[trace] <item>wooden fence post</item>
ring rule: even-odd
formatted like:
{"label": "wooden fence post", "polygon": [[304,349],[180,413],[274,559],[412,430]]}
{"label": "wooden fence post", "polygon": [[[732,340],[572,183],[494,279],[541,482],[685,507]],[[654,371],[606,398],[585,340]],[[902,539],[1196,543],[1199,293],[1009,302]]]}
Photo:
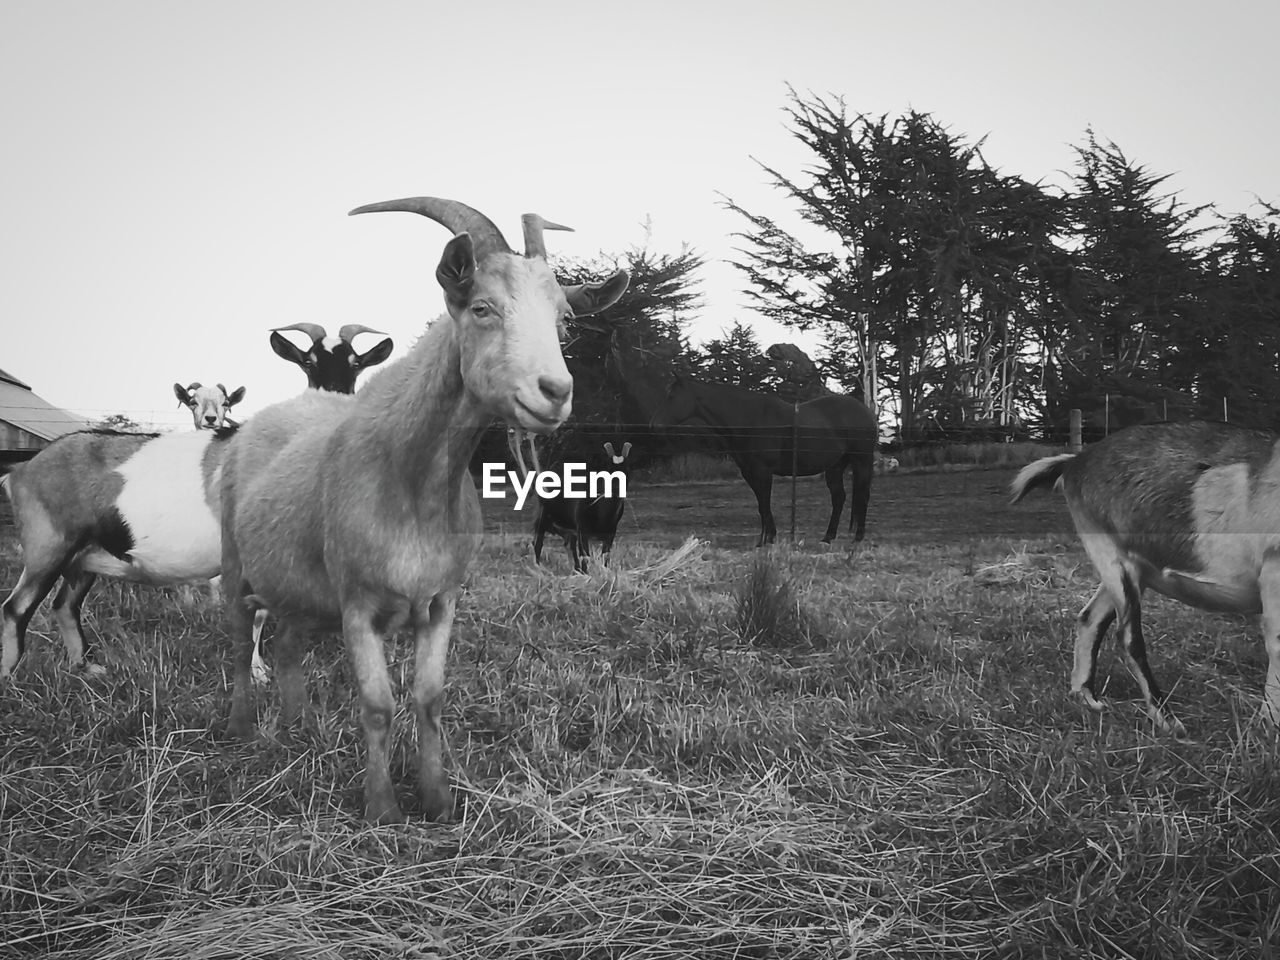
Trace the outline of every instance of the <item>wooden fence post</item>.
{"label": "wooden fence post", "polygon": [[793,402],[792,459],[790,535],[792,546],[796,541],[797,478],[798,468],[798,414],[799,402]]}
{"label": "wooden fence post", "polygon": [[1082,411],[1077,408],[1072,408],[1069,412],[1070,435],[1069,444],[1070,453],[1079,453],[1082,449]]}

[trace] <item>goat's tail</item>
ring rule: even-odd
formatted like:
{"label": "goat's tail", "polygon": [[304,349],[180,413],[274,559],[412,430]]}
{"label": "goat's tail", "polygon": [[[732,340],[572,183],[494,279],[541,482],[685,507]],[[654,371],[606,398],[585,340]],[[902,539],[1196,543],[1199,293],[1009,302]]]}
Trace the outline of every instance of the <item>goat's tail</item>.
{"label": "goat's tail", "polygon": [[1061,454],[1040,459],[1024,467],[1017,475],[1010,485],[1011,503],[1017,503],[1033,488],[1056,484],[1060,485],[1063,471],[1069,461],[1074,458],[1076,454]]}

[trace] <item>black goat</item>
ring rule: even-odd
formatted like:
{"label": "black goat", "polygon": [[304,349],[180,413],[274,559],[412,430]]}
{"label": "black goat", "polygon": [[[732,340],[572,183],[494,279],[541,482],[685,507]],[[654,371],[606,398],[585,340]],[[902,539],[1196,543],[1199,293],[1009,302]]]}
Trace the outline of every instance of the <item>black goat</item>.
{"label": "black goat", "polygon": [[620,453],[615,453],[611,442],[603,445],[608,458],[608,467],[614,474],[622,474],[623,482],[618,493],[585,498],[566,498],[560,494],[550,497],[538,496],[537,513],[534,530],[534,561],[540,564],[544,537],[549,530],[562,536],[577,572],[586,573],[590,542],[595,539],[601,543],[603,560],[607,562],[625,506],[626,459],[631,449],[631,442],[624,442]]}

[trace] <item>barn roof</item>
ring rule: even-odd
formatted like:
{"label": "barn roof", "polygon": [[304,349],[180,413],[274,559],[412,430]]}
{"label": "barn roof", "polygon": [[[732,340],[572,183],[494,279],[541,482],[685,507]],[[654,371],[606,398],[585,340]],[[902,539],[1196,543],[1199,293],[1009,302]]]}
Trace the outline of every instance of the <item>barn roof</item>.
{"label": "barn roof", "polygon": [[31,387],[5,371],[0,369],[0,419],[42,439],[50,441],[68,433],[84,429],[87,425],[86,421],[50,403],[32,391]]}

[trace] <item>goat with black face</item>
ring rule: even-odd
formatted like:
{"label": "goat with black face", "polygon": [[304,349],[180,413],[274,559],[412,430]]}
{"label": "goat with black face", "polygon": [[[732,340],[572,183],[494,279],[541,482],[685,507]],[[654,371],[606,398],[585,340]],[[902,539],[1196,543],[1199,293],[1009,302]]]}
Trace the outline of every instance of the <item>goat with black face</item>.
{"label": "goat with black face", "polygon": [[[563,539],[576,571],[586,572],[590,543],[595,540],[601,543],[602,559],[607,563],[620,521],[625,511],[625,496],[620,493],[606,493],[586,498],[566,498],[562,492],[553,496],[538,495],[537,513],[534,530],[534,561],[540,564],[543,542],[547,531],[558,533]],[[626,477],[626,461],[632,445],[625,441],[619,453],[615,453],[612,443],[604,443],[603,448],[607,456],[606,465],[610,472]]]}
{"label": "goat with black face", "polygon": [[[353,345],[354,337],[362,333],[382,334],[381,332],[358,324],[348,324],[341,327],[337,337],[330,337],[323,326],[315,323],[301,322],[273,329],[270,339],[271,347],[278,356],[299,366],[307,376],[309,388],[347,394],[354,393],[356,379],[363,370],[381,363],[387,359],[393,348],[393,342],[388,336],[363,353],[357,353]],[[312,339],[311,347],[304,351],[281,335],[281,331],[301,331]]]}

